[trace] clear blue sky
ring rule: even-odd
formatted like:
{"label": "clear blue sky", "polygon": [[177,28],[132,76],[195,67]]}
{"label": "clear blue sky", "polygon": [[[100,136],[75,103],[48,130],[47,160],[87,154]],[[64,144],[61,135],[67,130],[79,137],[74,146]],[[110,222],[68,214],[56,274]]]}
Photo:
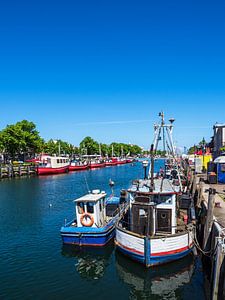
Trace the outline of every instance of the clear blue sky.
{"label": "clear blue sky", "polygon": [[166,116],[176,118],[175,139],[178,145],[189,146],[201,140],[203,136],[207,139],[212,135],[212,125],[216,122],[225,122],[225,1],[219,1],[131,1],[116,0],[100,1],[96,0],[84,1],[9,1],[1,1],[0,10],[0,129],[19,120],[26,119],[33,121],[44,138],[61,138],[77,145],[85,136],[89,135],[101,142],[121,141],[135,143],[147,147],[152,141],[152,124],[158,119],[157,113],[164,109]]}

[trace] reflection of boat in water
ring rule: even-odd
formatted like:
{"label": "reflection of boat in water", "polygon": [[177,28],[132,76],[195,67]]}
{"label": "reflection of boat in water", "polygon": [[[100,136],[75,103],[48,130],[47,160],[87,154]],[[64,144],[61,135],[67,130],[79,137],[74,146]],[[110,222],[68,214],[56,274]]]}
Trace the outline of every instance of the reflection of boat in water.
{"label": "reflection of boat in water", "polygon": [[92,279],[96,280],[103,277],[106,267],[108,266],[109,260],[113,251],[113,241],[108,244],[103,248],[84,247],[86,248],[77,246],[64,244],[62,247],[62,252],[61,252],[63,256],[69,259],[73,259],[73,263],[75,262],[75,268],[82,278]]}
{"label": "reflection of boat in water", "polygon": [[175,295],[179,289],[190,283],[192,276],[194,272],[194,260],[192,255],[187,256],[181,260],[175,262],[168,265],[163,265],[156,268],[148,269],[144,269],[140,264],[135,264],[117,251],[116,256],[116,269],[119,276],[125,283],[132,287],[131,292],[134,299],[145,299],[149,298],[160,299],[176,299]]}

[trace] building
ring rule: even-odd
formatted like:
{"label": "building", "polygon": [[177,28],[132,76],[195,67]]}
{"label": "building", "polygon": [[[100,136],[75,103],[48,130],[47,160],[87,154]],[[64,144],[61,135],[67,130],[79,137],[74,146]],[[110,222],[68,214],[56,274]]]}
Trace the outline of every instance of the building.
{"label": "building", "polygon": [[213,150],[213,155],[214,159],[220,155],[221,154],[221,150],[219,150],[223,147],[225,147],[225,124],[220,124],[216,123],[213,128],[214,132],[213,141],[214,145]]}

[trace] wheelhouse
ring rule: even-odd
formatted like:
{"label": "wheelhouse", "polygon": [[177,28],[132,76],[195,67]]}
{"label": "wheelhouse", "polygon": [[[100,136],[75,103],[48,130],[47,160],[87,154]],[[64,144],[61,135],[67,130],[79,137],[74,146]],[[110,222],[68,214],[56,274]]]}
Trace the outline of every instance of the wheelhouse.
{"label": "wheelhouse", "polygon": [[77,226],[80,227],[99,227],[103,225],[105,221],[105,200],[106,194],[104,191],[100,192],[100,190],[95,190],[90,193],[75,200],[75,207],[77,219]]}

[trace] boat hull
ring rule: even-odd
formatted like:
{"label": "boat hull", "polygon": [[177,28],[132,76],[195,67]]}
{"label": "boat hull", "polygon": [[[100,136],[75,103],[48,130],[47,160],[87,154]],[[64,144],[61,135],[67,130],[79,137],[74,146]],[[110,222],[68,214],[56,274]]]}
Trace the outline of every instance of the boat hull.
{"label": "boat hull", "polygon": [[193,247],[193,243],[192,236],[191,232],[187,231],[182,234],[176,234],[168,236],[164,238],[148,238],[143,236],[139,236],[128,231],[122,230],[116,226],[116,237],[115,241],[116,247],[119,251],[133,260],[145,265],[147,267],[164,264],[175,261],[184,257],[192,251]]}
{"label": "boat hull", "polygon": [[105,165],[108,166],[116,166],[117,164],[117,162],[106,162]]}
{"label": "boat hull", "polygon": [[125,159],[124,161],[117,161],[117,165],[122,165],[127,163]]}
{"label": "boat hull", "polygon": [[69,171],[76,171],[87,170],[88,169],[88,165],[85,165],[81,166],[83,165],[79,166],[80,165],[76,166],[71,166],[70,164],[69,169]]}
{"label": "boat hull", "polygon": [[66,166],[62,167],[55,168],[47,167],[37,167],[37,174],[40,175],[58,174],[67,173],[69,170],[69,166]]}
{"label": "boat hull", "polygon": [[107,165],[104,163],[98,163],[100,164],[97,163],[95,164],[90,164],[89,167],[90,169],[99,168],[105,167]]}
{"label": "boat hull", "polygon": [[73,230],[71,227],[62,227],[61,230],[61,234],[62,240],[64,244],[72,244],[82,246],[93,246],[100,247],[106,245],[115,235],[115,227],[116,226],[112,225],[110,226],[106,226],[108,227],[103,230],[98,230],[98,229],[89,231],[89,232],[84,229],[86,231],[82,231],[81,228],[76,228],[76,226]]}

